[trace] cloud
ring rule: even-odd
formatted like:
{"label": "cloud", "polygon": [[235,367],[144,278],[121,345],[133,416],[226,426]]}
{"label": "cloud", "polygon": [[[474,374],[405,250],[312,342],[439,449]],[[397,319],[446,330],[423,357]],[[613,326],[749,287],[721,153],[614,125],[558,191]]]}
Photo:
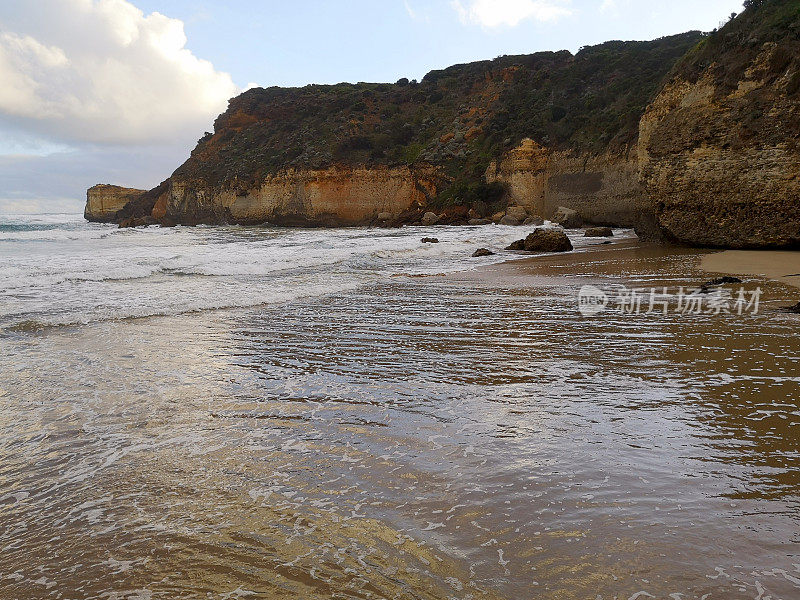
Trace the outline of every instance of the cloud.
{"label": "cloud", "polygon": [[522,21],[530,19],[541,21],[553,21],[573,13],[567,6],[569,0],[466,0],[466,5],[460,0],[452,0],[451,4],[457,12],[463,23],[479,24],[484,27],[493,28],[504,26],[514,27]]}
{"label": "cloud", "polygon": [[217,71],[210,62],[197,58],[187,48],[183,22],[157,13],[147,15],[125,0],[2,0],[0,9],[0,118],[20,129],[65,143],[147,144],[197,139],[217,115],[225,109],[228,99],[239,91],[228,74]]}

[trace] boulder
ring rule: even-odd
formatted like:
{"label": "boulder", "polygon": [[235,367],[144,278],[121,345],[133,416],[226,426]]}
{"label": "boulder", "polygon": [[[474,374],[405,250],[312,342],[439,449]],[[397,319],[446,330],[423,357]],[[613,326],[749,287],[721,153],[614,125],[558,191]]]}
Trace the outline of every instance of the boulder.
{"label": "boulder", "polygon": [[502,218],[499,223],[500,225],[513,226],[519,226],[523,224],[523,220],[521,220],[513,216],[507,214],[507,215]]}
{"label": "boulder", "polygon": [[538,227],[544,225],[544,220],[541,216],[535,215],[536,216],[531,216],[526,219],[523,223],[523,225],[528,226],[533,226]]}
{"label": "boulder", "polygon": [[492,224],[492,221],[489,219],[484,219],[476,218],[474,219],[470,219],[468,223],[470,225],[476,226]]}
{"label": "boulder", "polygon": [[585,237],[596,237],[594,238],[603,237],[613,237],[614,235],[612,228],[608,227],[594,227],[592,228],[588,228],[585,233]]}
{"label": "boulder", "polygon": [[572,209],[564,207],[559,207],[555,213],[553,219],[554,222],[559,224],[566,229],[573,229],[582,227],[583,221],[578,212]]}
{"label": "boulder", "polygon": [[564,231],[559,229],[537,229],[525,239],[515,242],[506,249],[530,252],[566,252],[574,249],[568,237]]}
{"label": "boulder", "polygon": [[499,212],[494,214],[490,217],[492,222],[497,223],[499,223],[504,216],[505,216],[505,212]]}
{"label": "boulder", "polygon": [[388,212],[382,212],[377,215],[377,219],[380,221],[390,221],[394,219],[394,215],[392,213]]}
{"label": "boulder", "polygon": [[740,284],[744,282],[738,277],[726,276],[714,279],[704,284],[705,287],[712,286],[717,286],[729,284]]}
{"label": "boulder", "polygon": [[524,207],[520,206],[510,206],[506,211],[506,216],[515,219],[521,223],[525,221],[528,216],[528,212]]}
{"label": "boulder", "polygon": [[440,218],[439,216],[432,212],[426,212],[423,216],[421,221],[422,225],[427,226],[431,226],[435,225],[439,222]]}
{"label": "boulder", "polygon": [[425,245],[425,243],[430,244],[438,244],[439,242],[439,238],[426,237],[421,240]]}
{"label": "boulder", "polygon": [[798,302],[798,304],[791,306],[781,309],[785,312],[796,314],[800,314],[800,302]]}
{"label": "boulder", "polygon": [[471,256],[475,258],[480,257],[493,256],[495,253],[485,248],[480,248]]}
{"label": "boulder", "polygon": [[118,226],[118,228],[128,228],[145,227],[159,224],[157,220],[150,216],[143,217],[130,217],[121,221]]}

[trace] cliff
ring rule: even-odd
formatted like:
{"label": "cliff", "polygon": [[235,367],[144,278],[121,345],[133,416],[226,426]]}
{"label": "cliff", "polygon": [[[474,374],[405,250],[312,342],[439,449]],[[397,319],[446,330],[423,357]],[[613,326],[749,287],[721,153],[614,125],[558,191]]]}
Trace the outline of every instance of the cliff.
{"label": "cliff", "polygon": [[529,138],[498,160],[491,163],[485,174],[487,182],[500,182],[505,187],[509,204],[524,206],[530,214],[552,216],[561,205],[579,212],[584,221],[595,224],[642,228],[648,225],[645,214],[649,206],[638,180],[638,160],[635,146],[602,153],[559,151],[549,150]]}
{"label": "cliff", "polygon": [[287,89],[252,89],[231,100],[228,110],[216,120],[213,133],[206,133],[185,163],[160,187],[128,204],[115,219],[137,224],[154,220],[165,223],[273,223],[307,225],[353,225],[374,222],[381,212],[405,216],[406,222],[418,218],[422,207],[465,217],[469,209],[483,215],[501,208],[524,189],[513,184],[503,198],[507,175],[485,176],[528,138],[548,150],[548,181],[541,205],[545,213],[557,204],[575,204],[597,222],[629,222],[641,193],[636,179],[634,161],[639,119],[670,69],[701,37],[698,31],[648,42],[611,42],[572,53],[565,51],[506,57],[431,72],[420,82],[399,81],[395,84],[344,84]]}
{"label": "cliff", "polygon": [[114,222],[118,211],[130,202],[144,194],[145,190],[134,189],[105,184],[99,184],[87,190],[87,200],[84,213],[85,220],[96,222]]}
{"label": "cliff", "polygon": [[438,177],[436,168],[402,166],[390,167],[381,165],[369,168],[363,167],[335,166],[321,169],[291,169],[267,176],[248,186],[234,186],[209,189],[205,181],[188,178],[175,178],[170,183],[169,193],[163,200],[163,204],[154,207],[158,217],[178,222],[259,224],[268,222],[277,225],[315,227],[320,226],[348,226],[373,222],[379,214],[390,214],[394,217],[405,211],[427,204],[428,199],[436,194]]}
{"label": "cliff", "polygon": [[698,45],[677,67],[657,98],[648,107],[640,123],[639,154],[642,184],[650,198],[660,231],[668,240],[699,246],[747,248],[800,246],[800,0],[770,0],[762,2],[751,1],[746,11]]}

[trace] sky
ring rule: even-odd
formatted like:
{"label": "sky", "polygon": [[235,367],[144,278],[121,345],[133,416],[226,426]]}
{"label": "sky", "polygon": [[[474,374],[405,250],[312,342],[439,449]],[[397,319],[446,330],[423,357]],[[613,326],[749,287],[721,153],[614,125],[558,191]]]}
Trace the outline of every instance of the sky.
{"label": "sky", "polygon": [[81,211],[87,188],[99,182],[148,189],[158,184],[182,163],[203,133],[212,129],[215,117],[226,109],[228,99],[253,86],[301,86],[306,84],[368,81],[392,82],[402,77],[421,79],[429,70],[503,55],[565,49],[575,52],[584,46],[611,40],[646,40],[691,30],[711,31],[743,8],[741,0],[389,0],[296,0],[292,2],[265,0],[1,0],[0,13],[0,213]]}

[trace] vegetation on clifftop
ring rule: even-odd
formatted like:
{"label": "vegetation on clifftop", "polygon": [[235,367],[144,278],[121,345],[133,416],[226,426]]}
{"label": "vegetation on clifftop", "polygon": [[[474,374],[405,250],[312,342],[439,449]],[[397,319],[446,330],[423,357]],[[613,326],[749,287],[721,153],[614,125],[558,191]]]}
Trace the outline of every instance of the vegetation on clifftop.
{"label": "vegetation on clifftop", "polygon": [[[745,146],[757,138],[762,145],[782,143],[797,148],[800,138],[800,122],[795,113],[774,110],[776,104],[783,101],[795,103],[800,99],[800,0],[748,0],[744,11],[697,44],[674,68],[673,76],[695,83],[701,77],[711,77],[715,86],[716,101],[725,103],[732,115],[731,122],[736,125],[725,132],[732,147]],[[760,80],[768,85],[758,85],[733,99],[728,96],[740,87],[745,80]],[[714,131],[707,131],[708,135],[713,136]]]}
{"label": "vegetation on clifftop", "polygon": [[[711,68],[716,81],[726,90],[735,89],[743,78],[745,70],[767,42],[780,43],[787,45],[775,58],[770,66],[775,73],[780,73],[796,54],[800,40],[800,0],[746,0],[744,12],[732,19],[717,31],[704,38],[677,63],[673,73],[694,82],[700,74]],[[799,75],[791,92],[796,93],[800,87]]]}
{"label": "vegetation on clifftop", "polygon": [[481,183],[488,164],[527,137],[553,149],[581,152],[622,151],[637,139],[638,120],[666,74],[703,37],[698,31],[647,42],[611,42],[582,49],[576,56],[566,51],[502,57],[493,60],[460,65],[429,73],[420,83],[401,80],[395,84],[344,84],[290,88],[251,89],[231,101],[228,110],[216,120],[214,133],[203,137],[187,162],[175,172],[176,177],[201,181],[207,186],[249,189],[268,176],[289,168],[316,169],[337,165],[395,166],[428,163],[442,167],[448,182],[437,201],[441,204],[463,204],[477,200],[492,200],[497,191]]}

